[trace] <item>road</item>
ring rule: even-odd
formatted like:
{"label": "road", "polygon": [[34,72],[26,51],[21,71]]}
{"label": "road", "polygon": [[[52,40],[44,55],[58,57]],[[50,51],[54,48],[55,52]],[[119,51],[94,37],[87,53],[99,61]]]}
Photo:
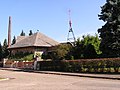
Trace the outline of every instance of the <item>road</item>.
{"label": "road", "polygon": [[33,73],[25,72],[20,72],[10,71],[0,70],[0,77],[9,78],[11,79],[8,80],[0,81],[0,90],[120,90],[120,81],[118,80],[101,79],[87,78],[71,76],[56,75],[48,74]]}

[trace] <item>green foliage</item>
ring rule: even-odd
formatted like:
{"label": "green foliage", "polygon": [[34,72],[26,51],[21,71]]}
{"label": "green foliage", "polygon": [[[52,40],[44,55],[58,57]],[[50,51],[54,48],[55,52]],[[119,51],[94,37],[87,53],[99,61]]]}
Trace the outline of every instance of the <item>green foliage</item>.
{"label": "green foliage", "polygon": [[0,42],[0,62],[3,56],[2,54],[3,54],[2,50],[2,46]]}
{"label": "green foliage", "polygon": [[25,56],[21,59],[23,60],[28,61],[34,60],[33,59],[34,54],[29,54]]}
{"label": "green foliage", "polygon": [[14,36],[12,41],[12,45],[16,43],[16,37]]}
{"label": "green foliage", "polygon": [[61,44],[57,46],[55,46],[53,50],[51,52],[45,53],[42,55],[43,60],[44,59],[49,59],[47,58],[54,60],[64,60],[62,59],[71,60],[83,58],[96,58],[98,53],[98,55],[101,54],[101,51],[99,50],[100,40],[98,37],[97,33],[95,36],[89,36],[91,35],[83,36],[83,37],[80,41],[80,39],[79,37],[75,43],[75,46],[73,46],[69,43],[65,44]]}
{"label": "green foliage", "polygon": [[81,43],[85,46],[89,45],[89,44],[93,45],[95,50],[97,54],[101,54],[101,52],[99,48],[101,40],[100,42],[100,40],[97,34],[95,34],[95,36],[90,35],[88,34],[87,36],[83,36],[83,40],[82,38]]}
{"label": "green foliage", "polygon": [[83,58],[84,46],[81,42],[80,38],[78,38],[76,42],[75,41],[76,45],[73,49],[73,55],[75,59],[78,59]]}
{"label": "green foliage", "polygon": [[106,57],[120,57],[120,0],[107,0],[105,4],[105,6],[104,4],[101,8],[101,14],[99,15],[99,19],[104,21],[105,23],[104,27],[103,25],[102,28],[98,29],[99,35],[100,33],[101,40],[100,49],[102,52],[105,58]]}
{"label": "green foliage", "polygon": [[54,59],[62,60],[66,58],[64,57],[67,57],[69,52],[70,52],[70,51],[72,47],[70,44],[61,44],[57,46],[56,47],[53,53],[54,53],[55,56]]}
{"label": "green foliage", "polygon": [[85,36],[85,34],[81,40],[80,39],[79,37],[76,42],[76,46],[74,47],[73,54],[75,59],[86,58],[96,58],[98,53],[98,55],[102,53],[101,52],[99,48],[100,44],[100,39],[99,39],[97,34],[94,36],[89,35]]}
{"label": "green foliage", "polygon": [[97,56],[97,54],[93,45],[92,44],[88,44],[85,48],[84,53],[84,58],[96,58]]}
{"label": "green foliage", "polygon": [[41,57],[44,59],[45,59],[47,58],[45,57],[50,58],[53,60],[58,60],[69,59],[73,58],[72,59],[74,58],[70,55],[70,52],[72,48],[73,47],[69,44],[60,44],[56,46],[55,46],[53,50],[53,51],[50,52],[45,55],[45,54]]}
{"label": "green foliage", "polygon": [[25,36],[25,34],[23,30],[22,31],[20,35],[21,36]]}
{"label": "green foliage", "polygon": [[38,66],[39,70],[46,70],[57,71],[61,71],[63,69],[61,68],[62,62],[60,61],[38,61],[39,67]]}
{"label": "green foliage", "polygon": [[3,53],[2,52],[3,58],[7,58],[9,54],[9,52],[7,48],[8,47],[7,40],[6,38],[3,43],[2,51]]}
{"label": "green foliage", "polygon": [[105,58],[103,59],[87,59],[73,60],[69,60],[53,61],[42,61],[38,62],[39,64],[39,69],[42,70],[58,71],[62,71],[63,73],[63,71],[68,72],[77,72],[92,73],[120,73],[120,58]]}
{"label": "green foliage", "polygon": [[32,60],[33,58],[33,54],[28,52],[22,53],[24,52],[19,52],[15,53],[13,56],[12,54],[10,58],[13,59],[17,59],[26,60],[29,59],[27,60]]}

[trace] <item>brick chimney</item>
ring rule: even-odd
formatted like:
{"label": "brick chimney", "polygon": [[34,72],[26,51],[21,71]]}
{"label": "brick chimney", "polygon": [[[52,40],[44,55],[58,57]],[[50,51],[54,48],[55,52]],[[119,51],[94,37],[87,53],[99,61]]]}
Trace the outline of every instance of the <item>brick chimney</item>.
{"label": "brick chimney", "polygon": [[11,43],[11,16],[9,16],[9,20],[8,27],[8,47],[10,47]]}

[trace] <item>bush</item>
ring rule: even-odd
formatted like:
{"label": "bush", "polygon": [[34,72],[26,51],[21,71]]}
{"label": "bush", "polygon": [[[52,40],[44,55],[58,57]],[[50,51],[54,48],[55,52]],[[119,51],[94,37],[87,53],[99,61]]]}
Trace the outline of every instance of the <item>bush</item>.
{"label": "bush", "polygon": [[0,67],[3,67],[3,63],[4,62],[0,61]]}
{"label": "bush", "polygon": [[33,58],[34,54],[30,54],[28,55],[23,57],[22,59],[26,61],[30,61],[34,59]]}
{"label": "bush", "polygon": [[10,59],[19,60],[25,60],[26,62],[26,60],[30,61],[34,59],[33,58],[34,54],[28,52],[22,53],[24,52],[17,52],[16,54],[12,55],[9,57]]}
{"label": "bush", "polygon": [[73,72],[80,72],[95,73],[119,73],[120,71],[120,58],[105,58],[103,59],[86,59],[74,60],[70,60],[54,61],[42,61],[38,62],[40,66],[40,68],[39,66],[40,70],[47,70],[58,71]]}
{"label": "bush", "polygon": [[38,61],[39,66],[39,70],[44,70],[57,71],[61,71],[61,62],[59,61]]}

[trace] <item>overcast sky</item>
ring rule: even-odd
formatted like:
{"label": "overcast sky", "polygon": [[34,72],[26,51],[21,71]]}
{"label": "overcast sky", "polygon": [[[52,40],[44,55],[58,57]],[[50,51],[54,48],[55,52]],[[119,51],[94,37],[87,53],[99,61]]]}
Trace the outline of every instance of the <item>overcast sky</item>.
{"label": "overcast sky", "polygon": [[0,41],[2,44],[5,38],[7,39],[8,25],[8,17],[11,16],[12,18],[12,39],[15,34],[16,38],[21,33],[22,29],[28,36],[29,30],[32,30],[34,34],[38,29],[39,31],[39,32],[43,33],[48,36],[56,40],[57,41],[62,42],[66,41],[68,32],[69,30],[69,25],[68,23],[69,19],[68,10],[71,9],[71,13],[72,25],[73,30],[75,34],[76,38],[83,36],[81,35],[85,35],[89,34],[93,35],[98,32],[97,31],[98,28],[102,27],[103,23],[103,22],[98,19],[98,14],[100,14],[101,8],[100,10],[100,6],[103,6],[106,0],[0,0]]}

